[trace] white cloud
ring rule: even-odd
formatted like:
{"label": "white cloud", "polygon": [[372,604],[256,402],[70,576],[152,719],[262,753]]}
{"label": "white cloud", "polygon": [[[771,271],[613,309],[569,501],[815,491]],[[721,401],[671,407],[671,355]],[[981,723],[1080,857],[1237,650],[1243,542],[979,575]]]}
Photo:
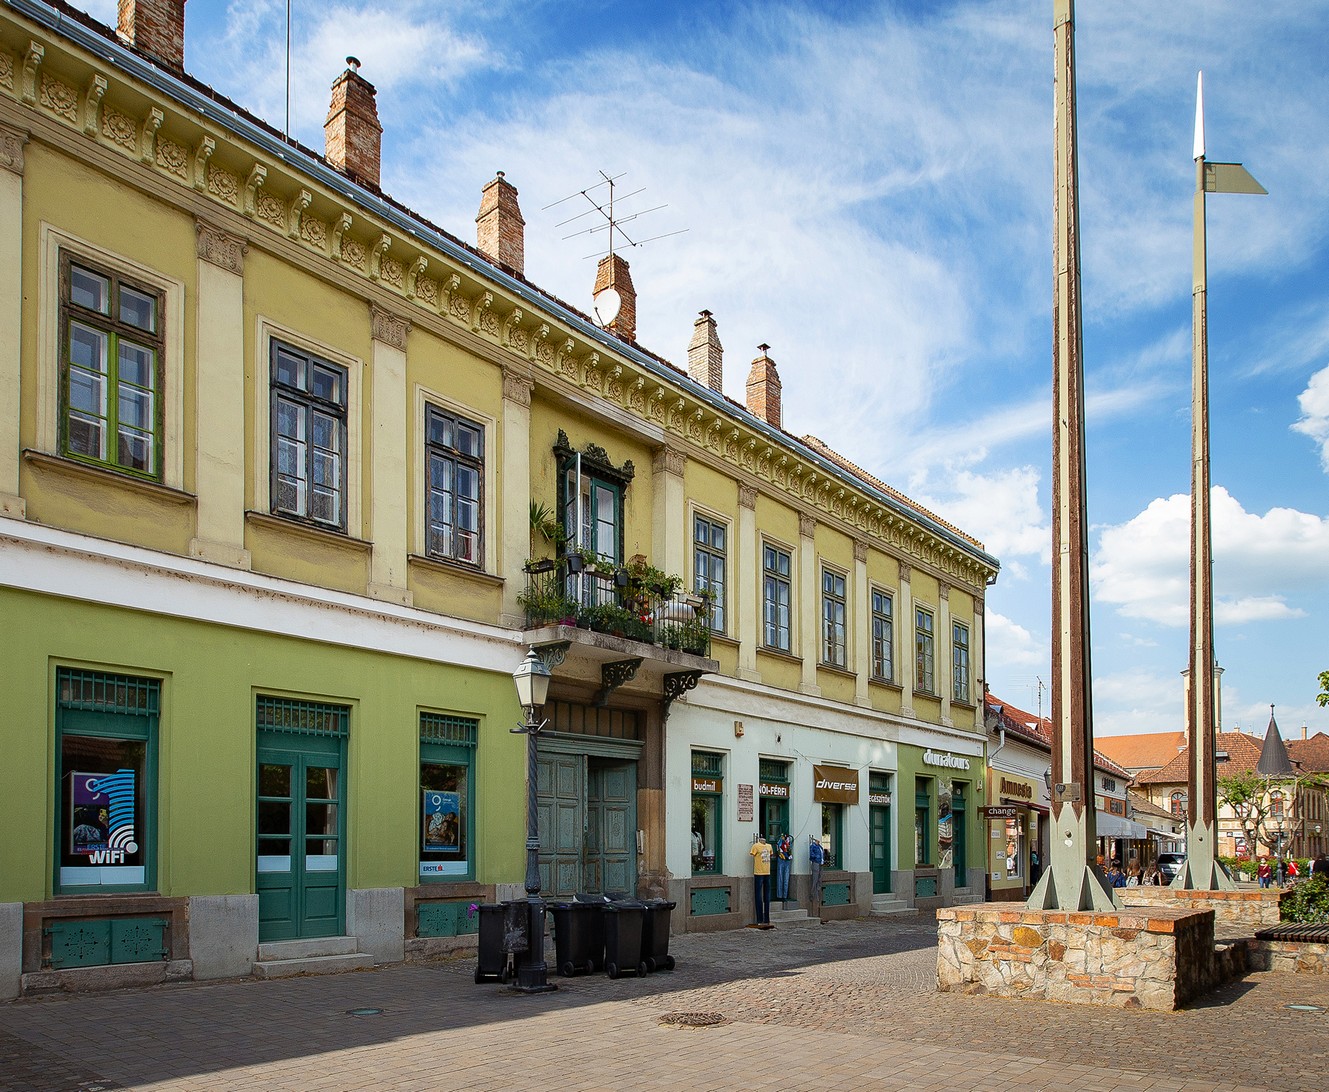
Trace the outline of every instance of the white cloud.
{"label": "white cloud", "polygon": [[[1048,650],[1026,629],[992,608],[990,603],[986,610],[984,627],[986,656],[990,676],[1003,671],[1009,673],[1018,668],[1045,667],[1049,660]],[[1028,673],[1015,670],[1014,674],[1024,675]]]}
{"label": "white cloud", "polygon": [[[1284,508],[1272,508],[1263,516],[1248,512],[1220,485],[1211,490],[1215,623],[1223,625],[1301,617],[1306,613],[1297,603],[1329,587],[1329,575],[1322,560],[1329,555],[1329,519]],[[1180,494],[1152,501],[1146,509],[1127,523],[1103,529],[1091,569],[1095,601],[1114,605],[1122,615],[1170,626],[1187,626],[1189,621],[1189,554],[1190,496]]]}
{"label": "white cloud", "polygon": [[1183,726],[1183,684],[1180,672],[1162,673],[1143,668],[1095,677],[1092,688],[1095,736],[1122,735],[1173,730]]}
{"label": "white cloud", "polygon": [[1329,473],[1329,367],[1325,367],[1312,376],[1307,387],[1297,398],[1302,417],[1292,425],[1292,429],[1308,436],[1319,446],[1322,466]]}
{"label": "white cloud", "polygon": [[935,474],[935,484],[945,489],[936,495],[911,484],[910,493],[921,504],[978,538],[992,555],[1003,561],[1009,557],[1031,556],[1048,560],[1051,536],[1047,517],[1038,500],[1039,471],[1030,465],[987,474],[961,469],[944,469]]}

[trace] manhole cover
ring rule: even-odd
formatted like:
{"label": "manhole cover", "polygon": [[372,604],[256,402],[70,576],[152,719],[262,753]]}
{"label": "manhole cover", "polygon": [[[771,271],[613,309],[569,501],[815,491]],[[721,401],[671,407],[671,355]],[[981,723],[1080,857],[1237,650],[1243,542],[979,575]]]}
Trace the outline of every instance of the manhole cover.
{"label": "manhole cover", "polygon": [[691,1027],[695,1028],[721,1025],[729,1022],[723,1014],[710,1012],[697,1012],[691,1013],[675,1012],[666,1014],[660,1017],[659,1021],[660,1025],[683,1027]]}
{"label": "manhole cover", "polygon": [[382,1014],[383,1010],[379,1008],[358,1008],[345,1011],[347,1015],[360,1017],[369,1016],[373,1016]]}
{"label": "manhole cover", "polygon": [[1322,1012],[1326,1011],[1323,1007],[1314,1005],[1304,1004],[1290,1004],[1286,1006],[1290,1010],[1302,1012]]}

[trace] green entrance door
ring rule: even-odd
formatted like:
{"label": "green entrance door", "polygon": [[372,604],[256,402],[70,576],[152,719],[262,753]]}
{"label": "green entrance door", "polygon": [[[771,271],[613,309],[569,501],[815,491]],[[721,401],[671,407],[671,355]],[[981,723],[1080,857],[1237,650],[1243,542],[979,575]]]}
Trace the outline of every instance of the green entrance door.
{"label": "green entrance door", "polygon": [[541,846],[538,858],[542,892],[547,895],[570,896],[580,890],[582,856],[586,829],[585,792],[585,756],[555,752],[538,755],[537,810]]}
{"label": "green entrance door", "polygon": [[583,878],[586,890],[597,892],[626,892],[632,894],[636,892],[636,763],[591,757],[588,761],[586,850]]}
{"label": "green entrance door", "polygon": [[890,893],[891,889],[891,828],[890,807],[885,805],[872,805],[869,810],[870,838],[870,864],[874,894]]}
{"label": "green entrance door", "polygon": [[539,754],[537,795],[541,847],[539,857],[542,892],[552,897],[570,897],[579,891],[621,891],[636,893],[636,761],[571,753],[552,750]]}
{"label": "green entrance door", "polygon": [[967,853],[965,784],[956,782],[953,786],[952,795],[952,829],[955,876],[955,886],[960,887],[967,886]]}
{"label": "green entrance door", "polygon": [[341,935],[344,929],[344,856],[345,824],[344,789],[345,739],[260,730],[258,737],[256,890],[259,896],[259,940],[266,941]]}

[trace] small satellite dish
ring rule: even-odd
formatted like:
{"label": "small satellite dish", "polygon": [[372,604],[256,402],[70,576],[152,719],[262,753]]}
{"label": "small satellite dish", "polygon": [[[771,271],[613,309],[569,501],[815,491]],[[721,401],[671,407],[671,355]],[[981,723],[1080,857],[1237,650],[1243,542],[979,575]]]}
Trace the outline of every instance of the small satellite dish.
{"label": "small satellite dish", "polygon": [[606,327],[615,320],[619,313],[622,303],[622,299],[620,293],[612,287],[606,287],[594,296],[593,303],[594,316],[601,327]]}

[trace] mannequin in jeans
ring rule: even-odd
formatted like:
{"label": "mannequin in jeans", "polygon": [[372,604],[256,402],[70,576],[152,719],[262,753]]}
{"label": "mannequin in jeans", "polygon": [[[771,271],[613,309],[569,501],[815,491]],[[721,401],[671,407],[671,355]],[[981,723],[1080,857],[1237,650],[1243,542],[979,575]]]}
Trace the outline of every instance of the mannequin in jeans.
{"label": "mannequin in jeans", "polygon": [[810,877],[810,901],[817,915],[820,916],[821,904],[821,879],[822,867],[825,861],[825,850],[821,843],[820,838],[814,835],[811,839],[809,847]]}

